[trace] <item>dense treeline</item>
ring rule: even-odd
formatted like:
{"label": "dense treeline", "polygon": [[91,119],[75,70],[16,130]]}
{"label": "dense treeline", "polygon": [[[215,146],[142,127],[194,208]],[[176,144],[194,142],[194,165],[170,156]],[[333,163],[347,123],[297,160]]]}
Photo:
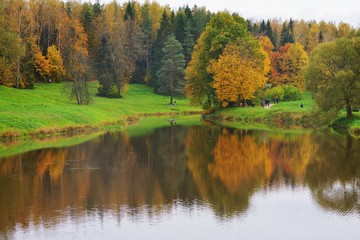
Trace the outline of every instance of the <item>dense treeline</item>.
{"label": "dense treeline", "polygon": [[[256,91],[265,84],[272,86],[292,85],[301,90],[304,90],[304,78],[301,72],[307,64],[309,55],[318,44],[332,41],[339,38],[360,36],[358,31],[346,23],[335,24],[330,22],[300,21],[289,20],[284,22],[276,19],[259,21],[245,20],[238,15],[224,12],[215,14],[207,11],[205,7],[186,6],[173,10],[154,1],[141,4],[136,1],[121,3],[114,2],[105,4],[85,2],[52,0],[4,0],[0,5],[0,85],[19,88],[33,88],[36,82],[71,82],[71,94],[79,104],[90,103],[90,95],[87,89],[87,81],[96,79],[99,83],[97,95],[108,97],[120,97],[129,82],[145,83],[154,87],[157,93],[168,95],[179,95],[184,94],[183,88],[185,84],[185,92],[192,100],[194,104],[204,104],[208,106],[230,105],[253,98],[254,94],[265,97]],[[224,88],[227,81],[239,84],[236,91]],[[235,69],[224,78],[223,66],[230,65]],[[176,57],[172,52],[172,46],[176,46]],[[186,82],[182,82],[185,68]]]}

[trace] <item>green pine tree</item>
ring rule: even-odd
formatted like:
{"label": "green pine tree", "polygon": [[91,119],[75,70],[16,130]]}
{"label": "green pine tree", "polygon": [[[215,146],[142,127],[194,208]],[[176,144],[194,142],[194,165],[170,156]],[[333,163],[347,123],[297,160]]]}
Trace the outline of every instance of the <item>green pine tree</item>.
{"label": "green pine tree", "polygon": [[157,72],[160,68],[161,66],[162,50],[164,46],[164,44],[168,36],[172,33],[171,30],[171,25],[170,18],[166,12],[165,9],[162,14],[160,25],[160,27],[157,32],[157,36],[154,45],[150,71],[151,69],[151,79],[150,84],[157,88],[156,84],[157,80]]}
{"label": "green pine tree", "polygon": [[174,96],[179,96],[184,95],[184,83],[185,85],[184,76],[185,58],[183,54],[183,50],[182,46],[180,42],[176,40],[174,35],[170,35],[167,40],[163,49],[162,48],[163,55],[161,63],[161,67],[157,73],[158,78],[157,82],[158,88],[156,89],[157,93],[171,96],[170,97],[170,102],[172,105]]}
{"label": "green pine tree", "polygon": [[184,50],[184,54],[186,58],[186,66],[187,66],[191,59],[191,54],[192,54],[195,43],[194,39],[193,41],[194,35],[193,37],[192,29],[190,21],[189,20],[185,26],[185,37],[183,45]]}

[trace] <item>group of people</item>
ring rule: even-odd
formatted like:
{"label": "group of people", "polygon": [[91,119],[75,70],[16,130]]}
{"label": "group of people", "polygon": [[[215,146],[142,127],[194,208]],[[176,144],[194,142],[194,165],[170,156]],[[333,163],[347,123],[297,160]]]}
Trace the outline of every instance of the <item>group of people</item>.
{"label": "group of people", "polygon": [[268,99],[263,99],[261,103],[261,107],[263,108],[268,107],[270,107],[270,100]]}
{"label": "group of people", "polygon": [[[261,103],[261,107],[263,108],[268,107],[270,107],[270,100],[268,99],[263,99]],[[275,97],[273,100],[273,103],[276,104],[277,104],[279,99],[277,98],[279,97]]]}

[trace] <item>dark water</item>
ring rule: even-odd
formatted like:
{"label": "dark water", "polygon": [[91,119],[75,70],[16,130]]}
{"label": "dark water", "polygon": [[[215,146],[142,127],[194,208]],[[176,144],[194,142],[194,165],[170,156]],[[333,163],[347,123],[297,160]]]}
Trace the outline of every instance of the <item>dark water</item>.
{"label": "dark water", "polygon": [[259,131],[226,129],[213,126],[171,126],[155,130],[151,135],[131,137],[124,133],[106,134],[91,141],[71,147],[36,150],[19,155],[0,159],[0,239],[291,239],[360,239],[360,139],[334,134],[290,134]]}

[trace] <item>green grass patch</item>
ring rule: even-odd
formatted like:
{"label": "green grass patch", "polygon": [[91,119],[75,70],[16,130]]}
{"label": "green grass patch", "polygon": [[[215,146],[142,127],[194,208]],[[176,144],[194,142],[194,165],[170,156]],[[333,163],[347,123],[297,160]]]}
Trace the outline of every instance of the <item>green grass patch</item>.
{"label": "green grass patch", "polygon": [[177,105],[170,109],[169,104],[169,97],[154,94],[153,89],[145,85],[135,84],[130,84],[127,92],[119,99],[111,99],[95,96],[97,83],[94,82],[90,84],[93,101],[90,105],[77,105],[74,101],[69,99],[68,94],[64,92],[65,84],[36,84],[35,90],[21,90],[0,86],[0,136],[19,136],[31,133],[42,133],[47,134],[55,132],[60,132],[64,129],[74,129],[85,126],[90,128],[95,126],[103,128],[104,126],[124,124],[129,116],[133,116],[173,114],[182,114],[186,112],[201,112],[200,108],[190,107],[188,99],[184,98],[176,99]]}
{"label": "green grass patch", "polygon": [[360,136],[360,112],[353,112],[353,117],[350,119],[349,120],[346,116],[346,112],[344,111],[343,110],[340,114],[339,118],[337,119],[331,124],[333,127],[341,132],[342,131],[351,132],[349,133],[353,134],[357,136]]}
{"label": "green grass patch", "polygon": [[[304,93],[301,100],[296,101],[282,102],[281,101],[277,104],[273,104],[270,108],[262,108],[261,106],[249,107],[236,107],[223,109],[217,112],[210,117],[211,118],[217,119],[222,122],[226,121],[231,122],[237,121],[244,122],[251,122],[251,125],[254,125],[254,123],[258,123],[265,128],[268,128],[268,126],[279,126],[296,125],[301,123],[303,116],[310,113],[314,106],[314,103],[309,93]],[[303,107],[300,107],[302,103]]]}

